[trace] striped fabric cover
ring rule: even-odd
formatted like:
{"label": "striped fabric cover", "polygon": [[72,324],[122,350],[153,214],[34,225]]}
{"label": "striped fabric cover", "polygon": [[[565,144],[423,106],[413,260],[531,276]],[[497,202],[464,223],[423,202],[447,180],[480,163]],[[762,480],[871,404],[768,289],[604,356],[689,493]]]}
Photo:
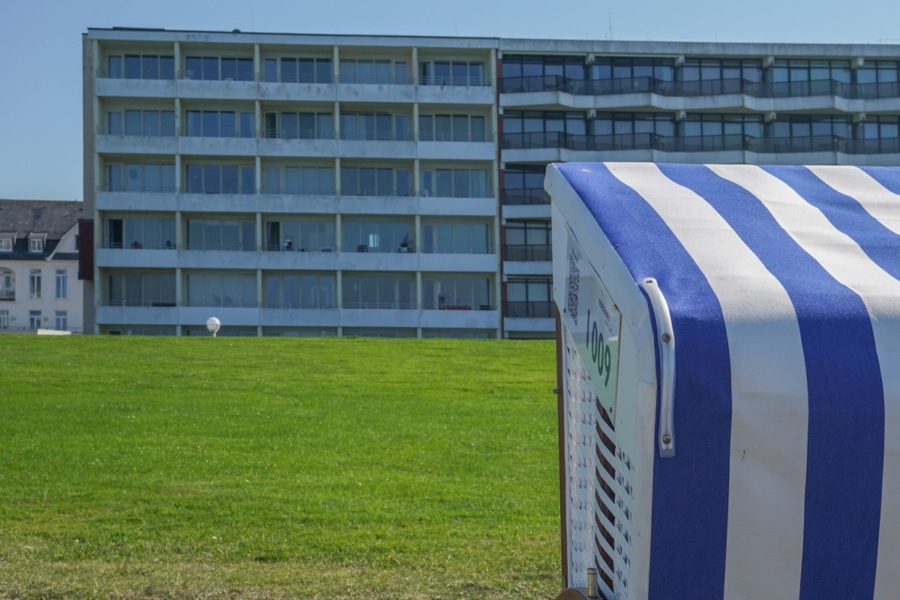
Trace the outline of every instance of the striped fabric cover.
{"label": "striped fabric cover", "polygon": [[675,407],[676,457],[654,459],[649,574],[649,598],[745,599],[758,598],[900,598],[900,194],[900,168],[612,163],[568,163],[554,166],[576,191],[637,282],[655,277],[669,304],[677,343]]}

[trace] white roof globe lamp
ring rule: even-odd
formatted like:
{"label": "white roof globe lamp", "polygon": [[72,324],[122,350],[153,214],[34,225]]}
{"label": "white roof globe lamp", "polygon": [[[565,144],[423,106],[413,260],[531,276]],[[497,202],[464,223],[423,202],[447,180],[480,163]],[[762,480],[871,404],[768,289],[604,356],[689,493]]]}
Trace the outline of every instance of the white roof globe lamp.
{"label": "white roof globe lamp", "polygon": [[221,329],[221,322],[218,318],[213,316],[209,318],[206,322],[206,327],[213,337],[217,337],[217,332]]}

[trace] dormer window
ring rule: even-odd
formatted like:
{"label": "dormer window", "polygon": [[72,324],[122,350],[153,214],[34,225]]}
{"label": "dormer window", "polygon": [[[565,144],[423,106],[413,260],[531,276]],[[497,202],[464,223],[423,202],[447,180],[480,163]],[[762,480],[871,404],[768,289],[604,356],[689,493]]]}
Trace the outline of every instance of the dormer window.
{"label": "dormer window", "polygon": [[0,252],[13,252],[13,239],[10,237],[0,237]]}
{"label": "dormer window", "polygon": [[42,253],[44,250],[44,236],[35,236],[33,235],[29,237],[29,253]]}

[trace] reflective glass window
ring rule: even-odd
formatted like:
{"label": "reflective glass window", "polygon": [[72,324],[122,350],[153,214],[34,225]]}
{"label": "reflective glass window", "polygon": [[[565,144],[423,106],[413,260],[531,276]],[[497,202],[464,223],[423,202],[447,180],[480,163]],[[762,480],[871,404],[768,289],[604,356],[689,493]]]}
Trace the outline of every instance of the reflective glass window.
{"label": "reflective glass window", "polygon": [[141,57],[137,55],[125,55],[125,67],[124,74],[126,79],[141,79]]}

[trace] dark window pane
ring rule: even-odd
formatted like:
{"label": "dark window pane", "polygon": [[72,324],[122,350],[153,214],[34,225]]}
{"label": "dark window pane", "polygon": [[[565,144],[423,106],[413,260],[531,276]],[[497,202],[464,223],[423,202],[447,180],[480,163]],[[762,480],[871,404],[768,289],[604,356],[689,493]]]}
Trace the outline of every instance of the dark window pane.
{"label": "dark window pane", "polygon": [[375,168],[359,168],[359,183],[360,195],[365,196],[373,196],[377,194]]}
{"label": "dark window pane", "polygon": [[160,136],[160,113],[157,111],[144,111],[143,118],[143,135],[148,136]]}
{"label": "dark window pane", "polygon": [[208,194],[217,194],[221,192],[221,168],[217,165],[203,165],[203,191]]}
{"label": "dark window pane", "polygon": [[122,78],[122,61],[121,56],[113,55],[115,56],[109,56],[108,61],[108,74],[107,74],[109,78]]}
{"label": "dark window pane", "polygon": [[200,57],[187,57],[186,62],[186,66],[185,77],[189,79],[201,79],[202,75],[202,61]]}
{"label": "dark window pane", "polygon": [[202,80],[219,80],[219,59],[216,57],[202,57]]}
{"label": "dark window pane", "polygon": [[142,118],[141,111],[137,110],[125,110],[125,135],[139,136],[142,135]]}
{"label": "dark window pane", "polygon": [[228,81],[237,79],[237,60],[233,58],[221,58],[221,79]]}
{"label": "dark window pane", "polygon": [[186,135],[188,136],[197,137],[202,136],[202,124],[201,111],[187,111],[186,128]]}
{"label": "dark window pane", "polygon": [[281,120],[282,130],[281,137],[285,139],[298,139],[298,120],[297,113],[281,113]]}
{"label": "dark window pane", "polygon": [[222,187],[221,189],[222,193],[234,194],[238,192],[238,167],[236,166],[226,165],[221,168],[222,174]]}
{"label": "dark window pane", "polygon": [[269,82],[278,82],[278,60],[273,58],[268,58],[264,60],[264,81]]}
{"label": "dark window pane", "polygon": [[237,60],[237,79],[240,81],[254,81],[254,74],[253,59],[247,58],[241,58]]}
{"label": "dark window pane", "polygon": [[142,56],[142,79],[159,79],[159,56]]}
{"label": "dark window pane", "polygon": [[203,120],[202,124],[203,134],[202,132],[203,137],[219,137],[219,113],[216,111],[203,111]]}
{"label": "dark window pane", "polygon": [[298,81],[302,83],[311,83],[315,81],[314,66],[314,59],[298,59]]}
{"label": "dark window pane", "polygon": [[199,165],[187,165],[187,193],[203,193],[203,168]]}
{"label": "dark window pane", "polygon": [[332,71],[332,64],[330,59],[318,59],[316,62],[316,74],[315,79],[317,83],[332,83],[333,76]]}
{"label": "dark window pane", "polygon": [[174,67],[174,57],[170,56],[161,56],[159,59],[159,79],[164,80],[174,80],[175,76]]}
{"label": "dark window pane", "polygon": [[468,63],[452,63],[452,81],[451,85],[460,86],[464,86],[468,85]]}
{"label": "dark window pane", "polygon": [[139,79],[141,76],[141,57],[136,55],[125,55],[125,79]]}
{"label": "dark window pane", "polygon": [[243,138],[250,138],[255,137],[254,118],[254,113],[241,112],[240,115],[240,136]]}
{"label": "dark window pane", "polygon": [[236,128],[236,118],[234,112],[227,111],[220,113],[220,137],[236,137],[237,133]]}
{"label": "dark window pane", "polygon": [[255,183],[255,168],[253,167],[245,166],[240,168],[241,174],[241,194],[256,194]]}
{"label": "dark window pane", "polygon": [[389,168],[379,168],[377,171],[376,191],[378,196],[390,196],[394,194],[393,177],[393,170]]}
{"label": "dark window pane", "polygon": [[345,195],[359,195],[358,169],[354,167],[343,167],[341,170],[341,193]]}

